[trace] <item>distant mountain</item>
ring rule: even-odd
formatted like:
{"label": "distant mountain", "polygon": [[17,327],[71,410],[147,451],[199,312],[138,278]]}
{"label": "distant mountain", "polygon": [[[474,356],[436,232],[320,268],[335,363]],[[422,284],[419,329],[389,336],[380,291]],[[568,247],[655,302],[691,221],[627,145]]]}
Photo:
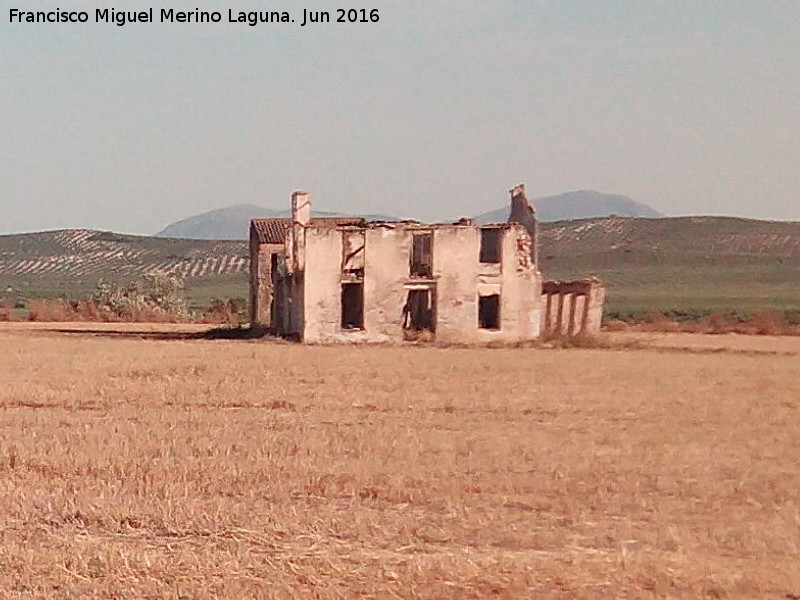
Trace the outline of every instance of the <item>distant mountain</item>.
{"label": "distant mountain", "polygon": [[[211,240],[243,240],[248,238],[250,220],[254,218],[283,218],[291,216],[289,210],[274,210],[251,204],[242,204],[207,212],[186,218],[169,225],[154,236],[168,238]],[[647,205],[637,202],[626,196],[606,194],[590,190],[583,190],[534,200],[538,218],[543,221],[553,221],[612,216],[635,217],[658,217],[663,216]],[[506,221],[510,207],[506,206],[474,217],[481,223]],[[370,220],[394,221],[398,218],[377,214],[358,215]],[[344,216],[345,213],[335,212],[313,211],[314,216]]]}
{"label": "distant mountain", "polygon": [[256,205],[248,204],[242,204],[222,209],[214,210],[180,220],[169,225],[155,235],[156,237],[194,239],[218,239],[237,240],[248,238],[249,219],[261,217],[276,217],[278,211],[272,211]]}
{"label": "distant mountain", "polygon": [[[555,221],[605,217],[613,215],[625,217],[648,217],[652,218],[662,216],[659,212],[644,204],[633,200],[627,196],[606,194],[592,190],[581,190],[558,195],[540,198],[533,201],[540,221]],[[504,207],[484,213],[475,217],[479,223],[505,222],[509,213],[509,206]]]}
{"label": "distant mountain", "polygon": [[[156,234],[156,237],[190,239],[221,240],[248,240],[250,220],[254,218],[285,218],[291,215],[290,210],[274,210],[250,204],[244,204],[211,211],[190,217],[171,224]],[[354,215],[363,217],[369,220],[397,220],[396,218],[384,215]],[[343,213],[319,211],[313,211],[313,216],[343,216]]]}

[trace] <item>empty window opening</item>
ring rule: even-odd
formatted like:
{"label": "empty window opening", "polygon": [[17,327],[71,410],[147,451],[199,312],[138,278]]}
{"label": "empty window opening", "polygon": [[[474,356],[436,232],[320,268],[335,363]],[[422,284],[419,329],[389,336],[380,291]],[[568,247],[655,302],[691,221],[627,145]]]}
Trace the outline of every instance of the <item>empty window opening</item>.
{"label": "empty window opening", "polygon": [[270,286],[271,290],[270,299],[270,326],[275,329],[277,322],[278,306],[280,306],[279,293],[279,267],[282,267],[282,256],[276,253],[271,253],[270,260]]}
{"label": "empty window opening", "polygon": [[501,263],[501,253],[502,229],[496,228],[483,228],[481,232],[480,257],[479,259],[481,263]]}
{"label": "empty window opening", "polygon": [[478,318],[479,326],[481,329],[500,330],[500,295],[494,294],[495,295],[480,296],[478,304]]}
{"label": "empty window opening", "polygon": [[351,270],[343,271],[341,277],[342,282],[353,282],[355,283],[364,281],[364,269],[353,269]]}
{"label": "empty window opening", "polygon": [[348,278],[361,280],[364,276],[365,260],[365,234],[363,230],[358,231],[342,231],[343,248],[342,261],[342,274]]}
{"label": "empty window opening", "polygon": [[435,292],[432,290],[409,290],[405,306],[403,308],[403,328],[407,330],[416,331],[430,330],[432,333],[435,329]]}
{"label": "empty window opening", "polygon": [[344,283],[341,287],[341,327],[344,329],[364,329],[364,294],[363,283]]}
{"label": "empty window opening", "polygon": [[432,248],[433,236],[431,232],[413,234],[412,239],[412,250],[410,260],[410,275],[413,277],[424,277],[428,278],[432,277]]}

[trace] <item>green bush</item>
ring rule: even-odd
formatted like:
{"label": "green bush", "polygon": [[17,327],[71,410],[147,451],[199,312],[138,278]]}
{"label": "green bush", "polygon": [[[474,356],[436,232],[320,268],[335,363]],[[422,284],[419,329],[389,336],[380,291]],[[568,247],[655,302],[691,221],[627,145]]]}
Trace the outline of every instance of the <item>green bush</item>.
{"label": "green bush", "polygon": [[159,274],[147,274],[143,279],[123,285],[102,280],[99,281],[91,299],[98,311],[120,319],[137,321],[148,320],[168,320],[172,321],[187,320],[189,316],[188,307],[183,293],[185,288],[183,281],[178,277]]}

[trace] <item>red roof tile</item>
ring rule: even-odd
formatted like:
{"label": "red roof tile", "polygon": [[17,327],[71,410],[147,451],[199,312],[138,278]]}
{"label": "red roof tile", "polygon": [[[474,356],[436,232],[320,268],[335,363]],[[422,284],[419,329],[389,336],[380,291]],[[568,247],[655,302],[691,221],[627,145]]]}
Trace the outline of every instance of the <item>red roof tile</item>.
{"label": "red roof tile", "polygon": [[[255,231],[259,244],[283,244],[287,230],[291,224],[291,218],[262,218],[262,219],[251,219],[251,230]],[[316,217],[311,219],[310,227],[319,228],[335,228],[341,226],[356,226],[365,224],[364,219],[359,217]]]}
{"label": "red roof tile", "polygon": [[265,218],[261,219],[251,219],[251,231],[254,231],[260,244],[283,244],[286,232],[291,222],[289,218]]}

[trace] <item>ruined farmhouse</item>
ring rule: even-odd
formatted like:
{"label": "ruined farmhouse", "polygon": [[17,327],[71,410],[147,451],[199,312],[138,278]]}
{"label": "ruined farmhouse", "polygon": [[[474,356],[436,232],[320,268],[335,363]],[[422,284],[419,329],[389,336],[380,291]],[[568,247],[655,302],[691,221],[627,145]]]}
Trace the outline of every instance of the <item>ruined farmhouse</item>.
{"label": "ruined farmhouse", "polygon": [[277,334],[310,343],[431,341],[472,344],[523,342],[546,336],[591,333],[599,329],[605,291],[600,281],[543,282],[538,266],[537,220],[522,184],[511,190],[511,213],[507,223],[479,225],[469,218],[446,224],[425,224],[414,221],[369,222],[357,217],[313,218],[309,194],[300,190],[292,194],[290,219],[254,219],[250,226],[251,324]]}

